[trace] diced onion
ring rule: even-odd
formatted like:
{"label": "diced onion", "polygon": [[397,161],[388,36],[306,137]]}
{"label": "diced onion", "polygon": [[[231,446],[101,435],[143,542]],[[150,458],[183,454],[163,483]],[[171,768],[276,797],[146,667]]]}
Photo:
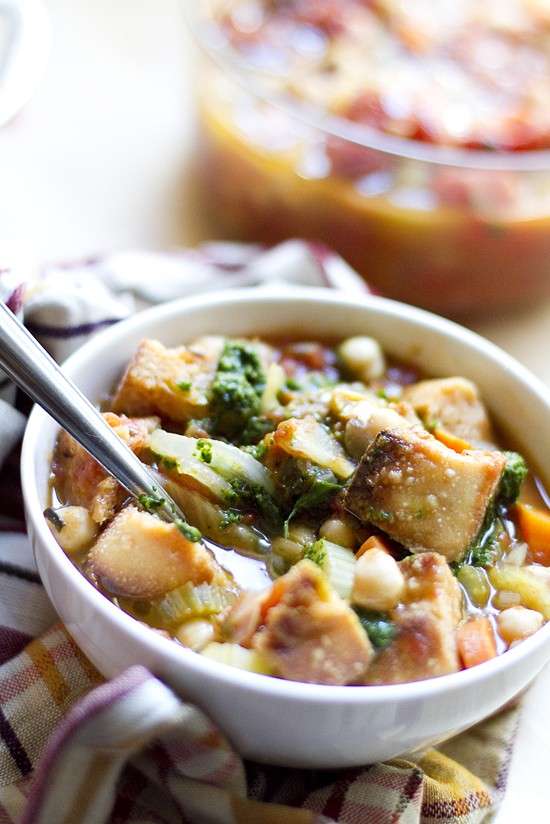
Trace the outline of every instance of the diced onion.
{"label": "diced onion", "polygon": [[260,409],[263,415],[269,412],[279,405],[277,397],[280,390],[285,384],[287,376],[284,370],[280,364],[273,362],[269,367],[267,371],[266,381],[266,385],[260,401]]}

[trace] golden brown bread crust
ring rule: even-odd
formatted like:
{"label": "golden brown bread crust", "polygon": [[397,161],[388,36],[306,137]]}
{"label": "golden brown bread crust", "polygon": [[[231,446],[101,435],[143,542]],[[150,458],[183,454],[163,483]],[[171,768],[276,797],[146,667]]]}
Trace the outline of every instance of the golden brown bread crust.
{"label": "golden brown bread crust", "polygon": [[486,446],[493,443],[494,437],[486,408],[480,398],[476,385],[463,377],[449,377],[451,378],[425,380],[405,388],[403,396],[412,406],[423,421],[428,424],[436,425],[475,446]]}
{"label": "golden brown bread crust", "polygon": [[[87,508],[95,521],[101,524],[112,518],[128,494],[67,432],[61,431],[57,440],[52,465],[55,489],[61,501]],[[140,455],[147,446],[150,434],[161,422],[155,417],[133,419],[107,412],[103,416],[116,433],[136,454]]]}
{"label": "golden brown bread crust", "polygon": [[263,654],[276,675],[285,679],[312,683],[340,685],[357,683],[365,674],[373,652],[370,642],[352,609],[330,590],[320,569],[309,561],[302,561],[276,582],[275,586],[283,587],[283,593],[278,602],[267,611],[264,625],[253,637],[251,645]]}
{"label": "golden brown bread crust", "polygon": [[115,595],[138,598],[156,598],[188,581],[194,584],[212,581],[215,576],[222,574],[220,568],[206,548],[201,543],[192,543],[185,538],[174,524],[165,523],[158,518],[129,505],[119,513],[100,536],[90,551],[87,564],[87,572],[100,586]]}
{"label": "golden brown bread crust", "polygon": [[217,355],[214,351],[210,352],[194,351],[184,346],[168,349],[158,341],[145,339],[140,343],[121,380],[112,402],[113,411],[133,416],[158,415],[181,423],[193,418],[202,418],[207,414],[208,408],[207,392],[213,377],[217,363]]}
{"label": "golden brown bread crust", "polygon": [[479,533],[487,508],[495,493],[506,461],[504,454],[496,451],[471,450],[460,454],[446,447],[427,432],[412,429],[398,431],[384,431],[379,433],[362,458],[344,498],[344,506],[363,522],[374,524],[413,551],[434,551],[443,554],[450,561],[459,559]]}

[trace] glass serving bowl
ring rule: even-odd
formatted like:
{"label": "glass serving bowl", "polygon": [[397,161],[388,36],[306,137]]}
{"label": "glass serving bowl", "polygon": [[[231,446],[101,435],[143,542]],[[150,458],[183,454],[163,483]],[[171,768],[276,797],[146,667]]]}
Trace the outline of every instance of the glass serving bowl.
{"label": "glass serving bowl", "polygon": [[226,237],[270,244],[295,236],[322,241],[338,252],[382,294],[454,316],[509,310],[550,296],[550,150],[500,152],[451,148],[395,137],[332,115],[285,96],[279,77],[250,67],[221,37],[209,14],[209,1],[187,4],[187,15],[200,51],[198,95],[200,138],[197,142],[197,177],[201,202],[215,232]]}

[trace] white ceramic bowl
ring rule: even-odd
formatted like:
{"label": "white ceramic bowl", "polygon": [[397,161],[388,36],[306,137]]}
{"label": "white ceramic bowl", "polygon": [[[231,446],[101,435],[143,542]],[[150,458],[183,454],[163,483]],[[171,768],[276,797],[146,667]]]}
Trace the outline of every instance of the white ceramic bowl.
{"label": "white ceramic bowl", "polygon": [[[108,678],[137,663],[147,666],[183,696],[202,706],[246,757],[287,766],[338,767],[378,761],[436,743],[490,715],[524,688],[550,657],[550,623],[513,650],[471,670],[411,684],[369,687],[334,687],[296,683],[243,672],[201,657],[143,627],[103,597],[78,571],[55,542],[41,514],[47,504],[49,465],[57,427],[39,408],[31,413],[23,445],[22,478],[28,528],[42,580],[54,605],[71,634],[100,671]],[[550,456],[544,446],[550,442],[550,393],[529,372],[502,351],[471,332],[426,312],[373,296],[348,296],[326,290],[254,290],[210,294],[153,308],[99,334],[65,363],[66,371],[91,399],[97,399],[112,388],[139,341],[148,335],[174,346],[203,333],[274,335],[289,332],[297,336],[347,336],[364,332],[377,338],[388,353],[419,365],[432,376],[462,374],[477,383],[497,422],[511,435],[514,444],[535,463],[544,481],[550,482]]]}

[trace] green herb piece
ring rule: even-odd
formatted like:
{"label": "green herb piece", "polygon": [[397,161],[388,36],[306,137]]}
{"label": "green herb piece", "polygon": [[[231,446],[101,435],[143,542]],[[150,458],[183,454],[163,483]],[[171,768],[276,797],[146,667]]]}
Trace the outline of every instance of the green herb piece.
{"label": "green herb piece", "polygon": [[319,539],[313,543],[307,544],[304,550],[303,558],[311,561],[317,565],[322,569],[325,567],[327,559],[327,553],[324,539]]}
{"label": "green herb piece", "polygon": [[231,492],[227,497],[228,504],[240,503],[244,505],[248,504],[259,510],[259,511],[269,523],[275,526],[280,526],[281,520],[281,514],[277,505],[269,493],[262,487],[258,484],[254,484],[240,478],[230,481],[231,488]]}
{"label": "green herb piece", "polygon": [[381,399],[388,401],[390,400],[390,399],[387,392],[385,388],[381,388],[376,391],[376,396]]}
{"label": "green herb piece", "polygon": [[186,521],[180,518],[175,518],[174,523],[177,528],[186,539],[193,543],[197,543],[202,539],[202,535],[200,531],[196,528],[192,526]]}
{"label": "green herb piece", "polygon": [[314,479],[309,488],[296,501],[290,513],[284,523],[284,536],[288,538],[288,531],[289,523],[296,514],[303,510],[314,509],[324,505],[338,492],[343,488],[337,481],[335,476],[329,472],[330,477],[318,477]]}
{"label": "green herb piece", "polygon": [[160,465],[167,470],[172,470],[177,469],[178,465],[178,461],[176,459],[164,456],[160,457]]}
{"label": "green herb piece", "polygon": [[506,464],[501,479],[499,489],[497,496],[499,503],[506,506],[515,502],[519,495],[522,484],[528,473],[528,468],[522,456],[515,452],[509,451],[505,453],[506,457]]}
{"label": "green herb piece", "polygon": [[358,608],[354,608],[362,627],[367,634],[373,646],[379,649],[389,646],[396,636],[397,630],[396,626],[385,613],[365,610]]}
{"label": "green herb piece", "polygon": [[210,464],[212,460],[212,445],[211,441],[204,439],[198,439],[195,451],[195,453],[199,459],[205,463]]}
{"label": "green herb piece", "polygon": [[231,439],[241,433],[249,419],[259,413],[261,396],[265,386],[266,378],[257,349],[249,343],[227,340],[220,358],[211,390],[211,401],[215,418],[215,428],[217,432]]}
{"label": "green herb piece", "polygon": [[142,494],[138,496],[138,501],[142,508],[148,512],[153,513],[157,512],[162,507],[165,502],[165,498],[154,491],[153,494]]}
{"label": "green herb piece", "polygon": [[[142,494],[138,496],[137,500],[144,510],[153,514],[157,513],[160,508],[165,504],[167,504],[166,499],[155,490],[150,494]],[[176,527],[184,536],[188,540],[194,543],[199,542],[202,537],[201,531],[187,523],[188,522],[178,516],[174,516],[173,522]]]}
{"label": "green herb piece", "polygon": [[240,439],[242,444],[254,444],[263,438],[267,434],[271,432],[276,428],[276,424],[271,420],[263,416],[252,416],[248,421],[243,431]]}
{"label": "green herb piece", "polygon": [[176,384],[177,388],[182,391],[184,392],[188,392],[191,388],[192,386],[192,382],[188,380],[184,380]]}
{"label": "green herb piece", "polygon": [[242,514],[235,510],[229,509],[224,511],[221,519],[219,524],[219,528],[223,530],[227,529],[231,525],[240,523],[242,518]]}
{"label": "green herb piece", "polygon": [[365,509],[365,520],[370,521],[374,523],[381,522],[386,522],[388,523],[394,520],[394,517],[392,513],[375,507],[370,506]]}
{"label": "green herb piece", "polygon": [[295,379],[291,377],[286,380],[285,387],[291,391],[299,391],[303,388],[302,387],[301,383]]}
{"label": "green herb piece", "polygon": [[61,531],[65,525],[63,519],[55,509],[49,507],[44,510],[43,514],[46,519],[52,524],[57,531]]}

